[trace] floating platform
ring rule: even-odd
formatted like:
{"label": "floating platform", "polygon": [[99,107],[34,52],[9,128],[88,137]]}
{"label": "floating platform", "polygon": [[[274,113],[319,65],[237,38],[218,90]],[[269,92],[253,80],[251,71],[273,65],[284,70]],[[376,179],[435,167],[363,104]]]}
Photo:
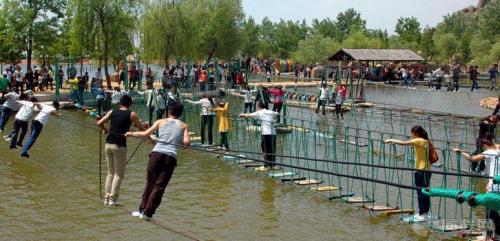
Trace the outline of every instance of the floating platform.
{"label": "floating platform", "polygon": [[190,139],[192,141],[201,141],[201,137],[199,136],[191,136]]}
{"label": "floating platform", "polygon": [[262,167],[262,163],[261,166],[253,169],[256,171],[263,172],[264,172],[272,170],[281,170],[281,168],[279,167],[274,167],[271,169],[267,167],[263,166]]}
{"label": "floating platform", "polygon": [[226,161],[234,161],[238,160],[242,158],[246,158],[246,156],[241,154],[239,155],[233,155],[235,156],[231,155],[232,156],[228,155],[218,155],[218,158]]}
{"label": "floating platform", "polygon": [[374,201],[367,197],[363,198],[364,197],[345,197],[341,199],[347,203],[373,203]]}
{"label": "floating platform", "polygon": [[289,176],[293,176],[297,174],[297,173],[289,171],[283,171],[281,172],[269,173],[268,176],[276,178],[284,177]]}
{"label": "floating platform", "polygon": [[347,192],[349,193],[342,194],[335,196],[331,196],[327,198],[330,200],[339,199],[347,197],[352,197],[356,194],[353,192]]}
{"label": "floating platform", "polygon": [[244,163],[244,167],[247,168],[258,168],[262,166],[262,163]]}
{"label": "floating platform", "polygon": [[390,216],[398,214],[413,214],[415,211],[412,209],[395,209],[397,210],[392,210],[386,211],[383,213],[387,216]]}
{"label": "floating platform", "polygon": [[435,221],[439,220],[439,218],[434,216],[428,217],[426,216],[424,219],[420,220],[416,220],[414,217],[414,215],[410,215],[412,216],[403,217],[400,219],[404,222],[409,223],[417,223],[426,222]]}
{"label": "floating platform", "polygon": [[439,224],[433,224],[431,225],[432,229],[441,232],[453,232],[458,231],[465,230],[469,229],[467,225],[450,223],[440,224],[437,222]]}
{"label": "floating platform", "polygon": [[364,203],[363,208],[374,212],[388,211],[395,210],[399,210],[399,208],[398,207],[394,207],[379,205],[369,205],[365,204]]}
{"label": "floating platform", "polygon": [[328,191],[335,191],[340,190],[340,188],[335,186],[317,186],[319,187],[314,187],[310,188],[310,190],[319,192]]}
{"label": "floating platform", "polygon": [[240,164],[247,164],[254,163],[259,165],[260,167],[261,163],[253,161],[254,160],[246,159],[237,159],[233,161],[235,162],[233,163]]}
{"label": "floating platform", "polygon": [[293,181],[294,184],[301,185],[317,185],[322,183],[323,182],[322,180],[310,179],[304,179],[306,180],[301,180]]}

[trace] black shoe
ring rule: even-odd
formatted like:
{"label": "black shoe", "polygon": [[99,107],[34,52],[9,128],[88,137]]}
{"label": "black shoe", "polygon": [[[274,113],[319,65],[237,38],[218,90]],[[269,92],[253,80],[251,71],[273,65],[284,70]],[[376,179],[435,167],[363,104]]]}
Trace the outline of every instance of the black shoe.
{"label": "black shoe", "polygon": [[30,158],[30,155],[27,153],[22,153],[21,156],[26,158]]}
{"label": "black shoe", "polygon": [[9,149],[17,149],[17,147],[15,146],[10,146]]}
{"label": "black shoe", "polygon": [[16,146],[23,147],[23,145],[19,143],[17,144],[16,145]]}

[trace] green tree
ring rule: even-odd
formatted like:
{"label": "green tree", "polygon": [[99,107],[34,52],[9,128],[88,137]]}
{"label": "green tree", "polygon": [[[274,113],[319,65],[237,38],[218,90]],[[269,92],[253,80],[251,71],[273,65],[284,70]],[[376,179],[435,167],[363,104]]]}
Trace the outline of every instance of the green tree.
{"label": "green tree", "polygon": [[366,29],[366,21],[361,18],[361,14],[356,11],[352,8],[348,9],[344,12],[339,13],[337,17],[337,22],[336,26],[337,26],[338,33],[337,40],[342,41],[352,32],[365,31]]}
{"label": "green tree", "polygon": [[360,31],[358,31],[351,33],[343,42],[343,47],[350,48],[381,48],[383,43],[382,42],[382,41],[376,38],[371,38],[367,36],[364,32]]}
{"label": "green tree", "polygon": [[0,63],[4,63],[17,64],[22,60],[23,56],[22,52],[25,48],[24,41],[26,36],[20,31],[24,25],[18,21],[19,19],[11,17],[16,15],[11,12],[17,10],[17,8],[9,8],[4,5],[0,11],[0,30]]}
{"label": "green tree", "polygon": [[497,40],[493,46],[492,47],[490,51],[489,59],[494,63],[498,63],[500,60],[500,39],[497,39]]}
{"label": "green tree", "polygon": [[72,12],[74,19],[84,17],[89,19],[74,20],[81,22],[89,21],[93,27],[95,26],[93,33],[98,43],[94,51],[95,55],[102,55],[103,58],[104,70],[108,88],[111,88],[111,80],[110,80],[108,67],[110,56],[110,45],[112,44],[115,33],[124,31],[125,30],[116,29],[122,27],[119,21],[122,21],[124,16],[128,16],[131,14],[126,10],[129,10],[129,1],[125,0],[71,0]]}
{"label": "green tree", "polygon": [[337,33],[336,35],[337,30],[336,29],[336,25],[335,21],[331,20],[330,18],[326,18],[321,20],[315,19],[312,20],[312,27],[311,31],[315,33],[318,33],[326,37],[332,38],[336,38]]}
{"label": "green tree", "polygon": [[306,23],[305,20],[301,22],[297,21],[295,22],[290,20],[286,21],[281,19],[275,26],[275,34],[276,46],[278,50],[278,57],[283,58],[289,58],[293,52],[297,49],[299,41],[304,39],[308,36],[309,28]]}
{"label": "green tree", "polygon": [[429,60],[433,58],[433,57],[436,53],[437,52],[435,43],[434,42],[434,37],[436,30],[437,29],[426,26],[423,31],[422,36],[420,43],[420,48],[426,60]]}
{"label": "green tree", "polygon": [[420,41],[421,37],[421,33],[420,24],[416,18],[414,17],[405,17],[407,18],[400,17],[397,21],[395,28],[395,32],[399,35],[399,37],[404,43],[409,44],[415,44],[416,47]]}
{"label": "green tree", "polygon": [[439,55],[442,61],[449,62],[453,56],[454,55],[458,52],[460,44],[459,42],[453,33],[437,33],[434,38]]}
{"label": "green tree", "polygon": [[328,37],[325,37],[318,33],[315,33],[306,39],[304,39],[299,41],[297,50],[292,54],[292,59],[297,62],[302,63],[306,63],[325,62],[330,55],[335,52],[341,48],[340,44],[333,39]]}
{"label": "green tree", "polygon": [[500,9],[500,0],[493,0],[488,3],[481,13],[479,19],[479,25],[478,23],[479,30],[483,39],[488,39],[492,44],[500,35],[500,13],[499,15]]}
{"label": "green tree", "polygon": [[259,27],[259,34],[260,38],[259,43],[259,57],[267,58],[268,57],[275,56],[277,47],[276,48],[275,24],[268,19],[270,18],[265,17],[262,21],[261,25]]}
{"label": "green tree", "polygon": [[244,23],[243,25],[242,34],[242,42],[241,51],[244,56],[254,56],[258,53],[259,41],[259,26],[255,23],[254,19],[250,16]]}

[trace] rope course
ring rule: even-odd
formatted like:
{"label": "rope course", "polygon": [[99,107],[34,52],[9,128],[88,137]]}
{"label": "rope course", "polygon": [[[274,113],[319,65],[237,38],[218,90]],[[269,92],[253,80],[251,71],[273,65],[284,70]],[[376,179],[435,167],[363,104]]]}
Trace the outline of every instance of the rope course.
{"label": "rope course", "polygon": [[[307,87],[287,90],[282,116],[282,123],[277,125],[276,155],[274,154],[278,168],[263,168],[262,165],[269,162],[264,160],[260,144],[261,139],[260,122],[236,118],[237,114],[243,112],[244,101],[238,90],[222,88],[223,83],[206,92],[199,91],[198,87],[179,88],[182,103],[186,99],[197,100],[205,93],[220,96],[218,92],[225,92],[224,98],[228,101],[231,125],[229,135],[230,151],[223,151],[214,146],[203,145],[195,141],[190,149],[214,154],[220,159],[254,172],[288,183],[303,187],[322,195],[331,200],[340,199],[347,203],[361,204],[373,214],[383,211],[388,215],[399,215],[402,220],[406,220],[406,214],[413,213],[415,209],[416,190],[421,190],[415,183],[413,176],[415,169],[415,150],[411,147],[386,144],[384,139],[397,138],[409,139],[410,129],[418,123],[427,130],[438,152],[440,161],[432,165],[429,173],[433,174],[429,188],[423,192],[432,197],[431,213],[437,219],[427,220],[430,229],[440,232],[466,230],[470,232],[477,231],[472,223],[463,226],[460,222],[468,215],[469,220],[482,218],[472,208],[453,201],[461,194],[464,201],[494,209],[499,210],[499,194],[476,194],[475,191],[485,185],[485,180],[493,178],[500,183],[500,177],[490,177],[469,172],[469,164],[458,155],[452,154],[451,150],[456,147],[474,150],[477,133],[476,122],[473,117],[457,116],[437,112],[419,111],[397,106],[378,104],[371,106],[363,106],[356,103],[363,85],[350,83],[350,100],[344,104],[344,110],[349,112],[345,120],[334,119],[330,112],[324,117],[314,114],[317,99],[313,96],[314,91]],[[201,108],[186,103],[182,120],[189,124],[193,139],[200,135],[201,125],[199,114]],[[132,92],[134,103],[131,109],[137,113],[143,121],[149,118],[146,102],[140,93]],[[95,94],[87,91],[84,95],[84,101],[88,108],[96,108]],[[62,120],[98,131],[94,126],[62,116]],[[129,162],[145,141],[141,140],[128,160]],[[455,223],[439,222],[438,218],[445,220],[454,219]],[[108,99],[104,106],[104,110],[112,109]],[[220,141],[217,134],[214,143]]]}

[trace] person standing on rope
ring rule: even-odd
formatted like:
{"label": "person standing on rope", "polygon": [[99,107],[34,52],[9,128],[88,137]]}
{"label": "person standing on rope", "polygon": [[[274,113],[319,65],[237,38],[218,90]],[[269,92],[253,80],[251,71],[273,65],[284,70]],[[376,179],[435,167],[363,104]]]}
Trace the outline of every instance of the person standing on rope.
{"label": "person standing on rope", "polygon": [[263,102],[257,102],[257,111],[249,114],[242,113],[238,116],[241,118],[250,118],[261,121],[261,146],[265,161],[264,166],[265,167],[273,168],[275,165],[276,139],[276,130],[275,126],[276,120],[280,114],[276,112],[268,110]]}
{"label": "person standing on rope", "polygon": [[[10,142],[10,149],[16,149],[18,146],[23,147],[22,143],[25,136],[27,132],[29,119],[30,119],[35,107],[36,106],[41,108],[40,104],[36,103],[39,101],[35,97],[31,97],[30,101],[21,100],[16,102],[22,106],[15,116],[15,120],[12,132],[8,136],[5,140]],[[17,138],[19,134],[19,139]]]}
{"label": "person standing on rope", "polygon": [[[171,86],[166,94],[166,108],[164,109],[168,110],[168,105],[171,103],[175,102],[179,102],[180,100],[180,96],[178,92],[176,87],[175,86]],[[167,118],[168,116],[168,111],[167,113]]]}
{"label": "person standing on rope", "polygon": [[[408,141],[405,141],[393,139],[388,139],[384,142],[389,144],[406,145],[412,145],[415,150],[415,169],[419,169],[414,174],[415,182],[415,186],[423,188],[429,187],[431,178],[431,173],[427,171],[430,170],[431,166],[429,159],[430,155],[433,149],[433,146],[429,139],[426,131],[420,126],[416,125],[411,129],[412,139]],[[412,217],[414,222],[424,221],[428,215],[430,210],[430,197],[422,193],[421,189],[417,189],[417,193],[419,210],[418,214]]]}
{"label": "person standing on rope", "polygon": [[255,93],[258,91],[256,90],[251,90],[249,85],[246,85],[246,87],[241,89],[241,93],[245,94],[244,95],[244,113],[251,112],[252,112],[253,100],[253,93]]}
{"label": "person standing on rope", "polygon": [[344,119],[343,115],[342,106],[346,98],[346,85],[345,81],[342,81],[340,85],[337,88],[335,99],[335,107],[336,117],[338,120],[340,114],[341,117],[340,118],[343,119]]}
{"label": "person standing on rope", "polygon": [[[127,145],[125,133],[129,131],[131,124],[134,123],[135,127],[143,132],[144,129],[137,114],[129,109],[133,103],[131,96],[125,95],[120,98],[119,108],[110,111],[101,119],[97,123],[97,124],[105,134],[108,134],[106,140],[105,151],[108,169],[105,186],[105,192],[104,205],[115,206],[118,204],[119,191],[122,180],[124,176],[127,158]],[[109,132],[105,126],[106,122],[110,122]]]}
{"label": "person standing on rope", "polygon": [[[458,153],[462,155],[465,159],[473,163],[486,163],[487,176],[490,178],[486,187],[486,192],[491,193],[500,193],[500,184],[493,184],[492,178],[500,174],[500,151],[494,143],[491,135],[487,135],[485,138],[481,139],[481,144],[484,150],[483,152],[475,155],[467,153],[460,149],[454,147],[453,151]],[[490,231],[487,232],[487,236],[492,238],[492,240],[498,240],[500,237],[500,216],[498,211],[491,209],[486,209],[486,219],[492,219],[494,224],[494,234]]]}
{"label": "person standing on rope", "polygon": [[[495,137],[495,133],[496,125],[500,120],[500,116],[498,115],[493,115],[484,118],[480,121],[479,126],[478,136],[476,140],[476,150],[474,154],[478,155],[479,154],[483,152],[482,145],[481,141],[489,135],[490,135],[494,138]],[[480,173],[484,171],[486,167],[484,160],[479,162],[472,162],[470,167],[472,172]]]}
{"label": "person standing on rope", "polygon": [[28,140],[25,144],[22,149],[21,156],[28,158],[31,156],[28,152],[34,144],[39,136],[43,128],[43,126],[47,124],[50,115],[59,116],[63,115],[56,111],[59,107],[59,102],[53,100],[52,106],[44,104],[38,104],[37,106],[39,113],[32,121],[31,129],[31,133]]}
{"label": "person standing on rope", "polygon": [[327,114],[325,113],[326,105],[328,101],[329,95],[328,89],[328,85],[326,84],[322,84],[319,95],[318,102],[318,103],[315,111],[317,115],[321,106],[322,110],[322,115],[323,115]]}
{"label": "person standing on rope", "polygon": [[202,106],[201,107],[201,134],[201,144],[204,145],[205,141],[205,129],[208,124],[208,145],[212,145],[213,141],[213,136],[212,132],[213,126],[213,114],[214,102],[212,97],[205,94],[201,100],[197,101],[185,100],[189,103]]}
{"label": "person standing on rope", "polygon": [[132,213],[132,216],[140,218],[147,221],[151,219],[160,204],[165,190],[170,180],[177,163],[178,150],[180,145],[190,145],[189,128],[187,124],[179,120],[183,112],[183,105],[179,102],[174,102],[169,105],[169,118],[157,120],[148,130],[140,132],[128,132],[124,135],[128,137],[135,137],[146,138],[157,131],[159,132],[156,144],[149,156],[149,161],[147,169],[147,182],[143,193],[141,202],[138,211]]}
{"label": "person standing on rope", "polygon": [[144,100],[146,101],[146,105],[148,112],[148,124],[150,127],[153,123],[153,114],[157,108],[157,95],[155,90],[153,87],[153,85],[147,85],[147,89],[144,92]]}
{"label": "person standing on rope", "polygon": [[214,108],[214,112],[216,112],[218,117],[219,128],[220,136],[221,134],[221,139],[220,148],[225,150],[229,150],[228,134],[230,126],[229,121],[229,110],[228,103],[221,100],[219,100],[218,103],[218,107]]}

